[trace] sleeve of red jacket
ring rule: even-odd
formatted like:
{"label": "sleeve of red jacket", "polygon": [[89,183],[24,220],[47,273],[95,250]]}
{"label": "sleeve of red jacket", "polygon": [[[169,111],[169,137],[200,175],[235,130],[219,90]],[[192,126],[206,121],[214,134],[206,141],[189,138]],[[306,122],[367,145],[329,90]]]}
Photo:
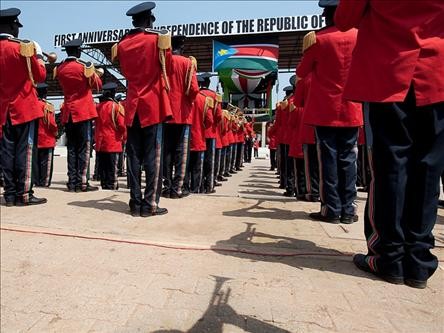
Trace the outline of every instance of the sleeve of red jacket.
{"label": "sleeve of red jacket", "polygon": [[304,107],[304,103],[305,85],[305,79],[301,79],[297,84],[295,90],[294,96],[293,99],[294,105],[297,107]]}
{"label": "sleeve of red jacket", "polygon": [[58,133],[58,127],[55,119],[55,115],[54,113],[49,117],[49,122],[48,127],[51,132],[52,133],[53,133],[55,137]]}
{"label": "sleeve of red jacket", "polygon": [[[205,115],[204,121],[204,125],[205,129],[210,128],[213,124],[214,120],[213,113],[211,109],[208,109]],[[196,112],[203,112],[203,110],[199,110]]]}
{"label": "sleeve of red jacket", "polygon": [[217,103],[217,108],[215,114],[214,120],[216,124],[219,124],[222,119],[223,115],[221,104],[222,103]]}
{"label": "sleeve of red jacket", "polygon": [[126,141],[126,133],[125,118],[122,114],[118,112],[117,115],[117,130],[122,139],[122,141]]}
{"label": "sleeve of red jacket", "polygon": [[296,72],[297,76],[303,78],[313,71],[316,61],[316,55],[320,46],[319,45],[319,41],[316,42],[316,43],[307,49],[304,53],[301,61],[296,70]]}
{"label": "sleeve of red jacket", "polygon": [[353,28],[358,28],[360,24],[361,20],[369,6],[369,0],[341,0],[335,13],[335,26],[341,31],[345,31],[349,30]]}
{"label": "sleeve of red jacket", "polygon": [[[199,88],[197,78],[197,76],[194,72],[191,82],[191,84],[188,96],[190,101],[193,102],[196,98],[196,97],[199,92]],[[190,63],[191,65],[191,60]]]}
{"label": "sleeve of red jacket", "polygon": [[95,72],[91,78],[90,76],[89,82],[91,89],[96,90],[98,93],[102,88],[102,81],[100,77],[99,77]]}
{"label": "sleeve of red jacket", "polygon": [[35,82],[38,83],[44,82],[46,79],[46,68],[44,62],[35,55],[30,58],[31,60],[31,68],[33,76]]}

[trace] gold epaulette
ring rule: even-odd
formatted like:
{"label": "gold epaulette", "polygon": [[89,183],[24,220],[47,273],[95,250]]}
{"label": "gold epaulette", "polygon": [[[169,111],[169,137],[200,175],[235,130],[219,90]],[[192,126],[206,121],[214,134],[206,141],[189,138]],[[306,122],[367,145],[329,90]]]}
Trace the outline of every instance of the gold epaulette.
{"label": "gold epaulette", "polygon": [[216,94],[216,98],[215,98],[218,103],[221,103],[222,101],[222,95],[217,93]]}
{"label": "gold epaulette", "polygon": [[162,50],[172,49],[171,48],[171,37],[170,33],[166,30],[165,31],[159,32],[158,35],[158,48]]}
{"label": "gold epaulette", "polygon": [[290,104],[289,111],[292,112],[296,109],[296,105],[295,107],[294,103],[291,102]]}
{"label": "gold epaulette", "polygon": [[31,57],[35,55],[35,46],[34,42],[26,40],[22,40],[21,42],[20,40],[20,55],[27,58]]}
{"label": "gold epaulette", "polygon": [[52,74],[54,80],[57,76],[57,67],[58,66],[54,67],[53,72],[53,76]]}
{"label": "gold epaulette", "polygon": [[214,99],[212,97],[208,96],[206,96],[205,103],[206,106],[210,108],[214,108]]}
{"label": "gold epaulette", "polygon": [[316,43],[316,33],[313,31],[311,31],[304,36],[303,43],[302,52],[304,52],[309,48]]}
{"label": "gold epaulette", "polygon": [[288,104],[288,100],[283,100],[280,104],[281,108],[285,109],[286,107],[287,109]]}
{"label": "gold epaulette", "polygon": [[53,104],[47,101],[46,102],[46,108],[45,108],[48,112],[53,113],[55,112],[55,109]]}
{"label": "gold epaulette", "polygon": [[114,62],[118,59],[118,43],[116,43],[112,46],[111,51],[111,62],[115,63]]}
{"label": "gold epaulette", "polygon": [[93,64],[89,62],[87,63],[78,61],[84,66],[84,74],[86,78],[88,78],[92,77],[95,73],[95,69],[94,64]]}

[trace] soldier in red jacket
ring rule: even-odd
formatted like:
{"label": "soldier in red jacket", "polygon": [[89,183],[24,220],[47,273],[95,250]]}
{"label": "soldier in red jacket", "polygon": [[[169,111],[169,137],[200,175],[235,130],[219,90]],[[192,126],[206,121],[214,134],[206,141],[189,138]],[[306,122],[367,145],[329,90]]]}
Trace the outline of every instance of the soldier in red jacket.
{"label": "soldier in red jacket", "polygon": [[436,221],[439,192],[439,178],[444,169],[444,5],[443,0],[413,1],[395,1],[355,0],[351,1],[341,1],[335,19],[338,28],[343,31],[359,26],[359,32],[344,96],[350,100],[365,102],[367,143],[370,147],[370,164],[373,178],[370,185],[365,218],[365,232],[368,250],[367,255],[357,254],[353,259],[358,268],[372,273],[392,283],[404,284],[417,288],[425,288],[428,279],[438,267],[438,259],[429,251],[435,245],[432,231]]}
{"label": "soldier in red jacket", "polygon": [[202,80],[199,82],[201,89],[200,93],[209,98],[208,101],[213,100],[208,111],[213,113],[213,119],[212,126],[205,130],[206,144],[206,149],[204,161],[203,182],[202,186],[205,193],[214,193],[214,175],[216,152],[216,144],[217,128],[222,120],[221,98],[213,91],[209,89],[211,74],[205,73],[201,75]]}
{"label": "soldier in red jacket", "polygon": [[39,104],[43,111],[43,118],[39,118],[38,133],[38,142],[37,165],[36,169],[37,173],[35,176],[35,186],[49,187],[51,183],[53,170],[53,165],[54,149],[58,132],[58,128],[56,123],[54,106],[46,100],[48,84],[44,83],[40,83],[36,85],[39,98]]}
{"label": "soldier in red jacket", "polygon": [[267,139],[268,147],[270,151],[270,171],[274,171],[277,167],[276,154],[277,145],[276,144],[276,128],[273,120],[273,122],[268,124],[267,133]]}
{"label": "soldier in red jacket", "polygon": [[[188,188],[191,193],[200,193],[202,185],[204,156],[206,148],[205,130],[211,127],[213,122],[213,115],[211,107],[213,104],[212,98],[206,96],[202,93],[198,93],[194,102],[192,112],[191,138],[190,139],[190,159],[187,174],[187,178],[185,182]],[[203,82],[203,78],[198,77],[199,83]]]}
{"label": "soldier in red jacket", "polygon": [[68,180],[67,187],[69,192],[91,191],[95,191],[99,188],[89,185],[89,172],[90,156],[92,147],[92,120],[96,118],[97,114],[92,94],[93,89],[100,91],[102,84],[100,79],[95,71],[94,64],[80,60],[82,40],[76,39],[63,45],[68,56],[59,66],[54,69],[54,78],[57,78],[64,94],[64,111],[62,115],[62,122],[65,126],[67,141],[67,146],[68,154],[67,158],[68,168]]}
{"label": "soldier in red jacket", "polygon": [[112,83],[108,83],[103,86],[103,93],[99,98],[99,102],[96,106],[98,116],[95,122],[95,140],[98,163],[98,172],[102,189],[107,190],[118,190],[118,157],[122,150],[122,143],[125,139],[126,133],[126,128],[124,122],[125,113],[122,105],[115,100],[115,95],[118,84]]}
{"label": "soldier in red jacket", "polygon": [[[151,2],[144,2],[128,10],[126,15],[132,17],[134,29],[130,30],[112,49],[112,60],[119,60],[122,73],[127,80],[128,87],[125,105],[125,123],[127,127],[127,161],[128,183],[130,190],[130,210],[132,215],[146,217],[153,215],[162,215],[168,213],[167,209],[158,207],[162,186],[162,161],[163,127],[162,123],[172,118],[173,114],[168,94],[171,88],[168,75],[171,70],[171,38],[167,31],[158,31],[152,30],[153,16],[150,11],[156,6]],[[141,167],[145,170],[146,178],[146,184],[143,197],[141,190]]]}
{"label": "soldier in red jacket", "polygon": [[341,32],[334,26],[333,19],[338,0],[320,0],[319,5],[324,8],[323,16],[326,20],[326,27],[316,32],[311,32],[304,38],[305,52],[296,72],[299,77],[305,77],[312,73],[312,80],[304,117],[306,123],[316,127],[316,134],[319,151],[321,183],[320,187],[321,211],[309,214],[312,219],[331,223],[342,223],[349,224],[357,221],[356,208],[356,149],[358,130],[363,123],[361,104],[344,101],[342,95],[351,61],[352,52],[356,42],[357,29],[353,29],[348,32]]}
{"label": "soldier in red jacket", "polygon": [[43,82],[46,77],[46,72],[42,57],[37,51],[38,47],[34,42],[17,39],[21,24],[18,19],[21,10],[15,8],[0,10],[0,101],[0,124],[3,134],[1,141],[1,162],[4,178],[4,197],[6,206],[18,206],[33,205],[45,203],[46,199],[34,197],[32,189],[32,179],[31,175],[33,151],[35,150],[35,139],[37,135],[37,119],[43,117],[42,109],[39,105],[36,91],[34,88],[38,82]]}
{"label": "soldier in red jacket", "polygon": [[304,200],[312,202],[316,202],[319,201],[319,167],[316,144],[314,127],[306,124],[305,119],[306,110],[305,106],[308,99],[311,82],[311,74],[310,74],[304,78],[299,80],[296,86],[294,100],[295,106],[301,108],[302,113],[301,118],[299,135],[300,135],[299,141],[302,143],[304,158],[304,172],[306,189],[307,193],[305,198],[299,198],[299,200]]}
{"label": "soldier in red jacket", "polygon": [[172,46],[173,50],[171,70],[169,74],[170,90],[169,94],[173,118],[164,124],[164,167],[163,171],[164,181],[164,187],[162,191],[162,196],[169,198],[177,199],[189,195],[189,192],[182,189],[189,155],[190,128],[192,121],[192,105],[199,90],[196,74],[197,67],[197,63],[194,57],[189,58],[182,56],[183,52],[185,37],[180,35],[172,37]]}
{"label": "soldier in red jacket", "polygon": [[224,102],[222,103],[223,111],[222,109],[223,118],[220,124],[220,129],[221,141],[222,147],[220,153],[220,161],[219,168],[216,179],[219,181],[227,181],[227,178],[223,177],[226,169],[227,153],[229,145],[229,140],[228,136],[229,128],[229,123],[230,117],[229,113],[226,109],[228,103]]}

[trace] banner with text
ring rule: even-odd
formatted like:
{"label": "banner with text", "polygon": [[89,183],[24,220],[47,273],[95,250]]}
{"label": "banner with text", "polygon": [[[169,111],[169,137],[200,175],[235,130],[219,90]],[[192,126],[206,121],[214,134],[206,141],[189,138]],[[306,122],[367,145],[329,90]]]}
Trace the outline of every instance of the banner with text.
{"label": "banner with text", "polygon": [[[325,19],[320,15],[303,15],[301,16],[294,16],[250,19],[205,22],[199,23],[193,23],[185,24],[156,26],[155,29],[166,29],[170,31],[172,35],[185,35],[189,37],[204,37],[236,35],[273,33],[317,30],[325,26]],[[112,29],[99,31],[78,33],[58,34],[54,36],[54,47],[60,47],[70,40],[79,38],[83,40],[85,44],[98,44],[118,42],[129,29]]]}

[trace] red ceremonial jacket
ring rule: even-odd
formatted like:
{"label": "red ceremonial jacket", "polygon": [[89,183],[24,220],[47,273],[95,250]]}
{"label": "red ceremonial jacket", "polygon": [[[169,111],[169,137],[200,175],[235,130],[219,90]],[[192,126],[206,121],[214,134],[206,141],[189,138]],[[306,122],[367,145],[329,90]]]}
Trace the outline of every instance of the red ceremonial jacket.
{"label": "red ceremonial jacket", "polygon": [[39,119],[38,132],[38,143],[37,148],[54,148],[56,144],[56,139],[58,132],[58,127],[56,123],[54,106],[50,103],[44,100],[39,100],[38,102],[44,116]]}
{"label": "red ceremonial jacket", "polygon": [[378,102],[399,102],[404,101],[410,87],[413,83],[416,96],[416,104],[419,106],[432,104],[444,101],[444,0],[403,1],[362,0],[341,0],[335,15],[335,22],[340,30],[345,31],[354,27],[359,27],[359,33],[347,84],[344,95],[348,99],[357,101]]}
{"label": "red ceremonial jacket", "polygon": [[179,55],[172,55],[172,67],[169,75],[170,89],[169,95],[172,113],[174,118],[167,122],[177,124],[192,124],[191,113],[193,103],[199,91],[196,74],[196,64],[189,58]]}
{"label": "red ceremonial jacket", "polygon": [[[28,122],[43,116],[42,110],[38,102],[37,94],[29,75],[28,70],[26,57],[20,53],[21,47],[20,40],[16,39],[9,35],[4,34],[0,36],[0,126],[4,125],[9,114],[12,125],[16,125]],[[34,43],[30,42],[29,46],[33,54],[29,57],[30,61],[32,75],[35,83],[42,82],[46,79],[46,70],[43,61],[38,59],[35,53]]]}
{"label": "red ceremonial jacket", "polygon": [[117,51],[112,58],[119,60],[122,73],[127,80],[128,87],[126,99],[125,122],[127,126],[132,126],[135,115],[137,114],[142,128],[164,122],[172,118],[172,113],[170,101],[168,94],[169,81],[165,76],[162,69],[162,60],[164,57],[164,64],[167,74],[171,72],[171,49],[161,50],[158,45],[159,39],[166,37],[140,28],[131,30],[113,49]]}
{"label": "red ceremonial jacket", "polygon": [[276,130],[277,134],[276,136],[277,144],[290,144],[291,140],[291,130],[289,127],[289,101],[287,100],[291,97],[279,103],[276,112]]}
{"label": "red ceremonial jacket", "polygon": [[221,136],[222,146],[225,147],[229,145],[229,130],[230,122],[229,118],[225,115],[223,113],[223,118],[221,122]]}
{"label": "red ceremonial jacket", "polygon": [[64,94],[64,110],[61,121],[64,125],[71,119],[73,123],[89,120],[96,118],[97,114],[92,94],[92,89],[99,91],[102,86],[102,81],[94,71],[92,65],[74,57],[67,57],[54,71],[54,77],[57,77]]}
{"label": "red ceremonial jacket", "polygon": [[[305,106],[305,122],[310,125],[321,126],[344,127],[355,127],[363,125],[362,108],[360,104],[343,100],[343,92],[351,62],[352,52],[356,42],[357,29],[346,32],[340,32],[335,26],[330,26],[322,29],[316,32],[316,43],[304,51],[303,57],[296,71],[298,77],[304,77],[312,73],[312,80],[308,100]],[[366,80],[363,76],[362,81]]]}
{"label": "red ceremonial jacket", "polygon": [[267,132],[267,136],[269,149],[277,149],[276,136],[276,128],[274,124],[271,124],[268,128]]}
{"label": "red ceremonial jacket", "polygon": [[308,98],[311,82],[311,74],[302,79],[298,81],[295,89],[294,102],[295,106],[301,109],[301,118],[299,134],[301,139],[299,139],[302,144],[316,144],[315,136],[315,132],[314,127],[306,124],[305,116],[306,112],[305,105]]}
{"label": "red ceremonial jacket", "polygon": [[98,152],[108,152],[113,153],[122,152],[122,142],[124,141],[126,130],[124,119],[125,117],[123,107],[113,100],[109,99],[101,102],[96,105],[98,116],[95,122],[95,150]]}
{"label": "red ceremonial jacket", "polygon": [[192,112],[192,120],[190,140],[190,151],[206,151],[205,129],[211,127],[213,123],[213,116],[212,109],[205,107],[206,101],[206,96],[201,93],[198,93],[194,102]]}
{"label": "red ceremonial jacket", "polygon": [[213,99],[214,106],[215,107],[211,109],[213,113],[213,119],[212,126],[208,128],[206,128],[205,133],[205,137],[208,138],[216,138],[217,136],[217,127],[222,119],[222,110],[221,105],[222,104],[217,101],[217,96],[216,92],[213,91],[208,89],[201,89],[200,93]]}
{"label": "red ceremonial jacket", "polygon": [[[289,132],[291,133],[289,146],[290,144],[289,155],[291,157],[298,158],[302,158],[303,156],[302,144],[300,140],[300,132],[303,112],[303,108],[296,107],[292,104],[291,108],[289,111]],[[293,103],[293,97],[290,102]]]}

